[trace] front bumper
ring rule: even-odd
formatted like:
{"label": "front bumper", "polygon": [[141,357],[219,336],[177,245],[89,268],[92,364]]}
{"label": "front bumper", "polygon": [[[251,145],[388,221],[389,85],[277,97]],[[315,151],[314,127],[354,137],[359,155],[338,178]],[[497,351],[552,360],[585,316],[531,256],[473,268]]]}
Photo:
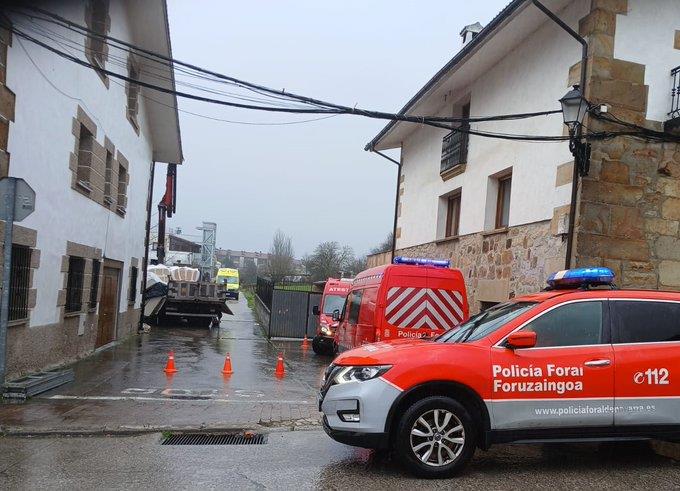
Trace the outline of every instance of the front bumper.
{"label": "front bumper", "polygon": [[[332,385],[320,393],[319,401],[320,409],[324,415],[324,427],[329,436],[342,443],[370,448],[384,448],[388,441],[385,433],[387,417],[390,409],[401,391],[379,377],[365,382],[354,382]],[[358,407],[359,421],[345,421],[341,418],[341,414]]]}
{"label": "front bumper", "polygon": [[347,445],[371,449],[389,449],[389,437],[388,433],[364,433],[333,429],[329,425],[325,415],[323,418],[323,429],[330,437],[336,441]]}

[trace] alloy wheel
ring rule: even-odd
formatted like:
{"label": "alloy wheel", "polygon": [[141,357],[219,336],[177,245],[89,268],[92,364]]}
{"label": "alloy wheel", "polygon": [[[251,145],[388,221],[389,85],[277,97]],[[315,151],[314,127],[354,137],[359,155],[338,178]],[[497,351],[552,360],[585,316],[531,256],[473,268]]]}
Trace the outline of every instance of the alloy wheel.
{"label": "alloy wheel", "polygon": [[465,432],[461,420],[453,413],[444,409],[433,409],[422,414],[414,423],[411,429],[410,436],[411,449],[419,460],[428,466],[440,467],[449,464],[457,459],[463,450],[465,442]]}

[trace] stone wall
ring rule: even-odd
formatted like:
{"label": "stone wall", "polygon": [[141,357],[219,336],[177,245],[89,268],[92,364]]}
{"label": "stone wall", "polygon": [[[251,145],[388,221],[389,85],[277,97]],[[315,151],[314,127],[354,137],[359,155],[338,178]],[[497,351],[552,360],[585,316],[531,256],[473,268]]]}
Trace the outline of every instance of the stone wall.
{"label": "stone wall", "polygon": [[477,312],[481,306],[481,302],[501,302],[519,295],[536,292],[544,287],[548,274],[564,268],[565,243],[561,235],[553,235],[550,221],[542,221],[493,232],[472,234],[403,249],[396,252],[406,256],[424,257],[440,259],[450,259],[453,267],[461,270],[465,278],[471,313]]}
{"label": "stone wall", "polygon": [[[574,263],[580,265],[602,264],[615,270],[619,286],[649,289],[680,289],[680,145],[673,143],[648,142],[630,137],[618,137],[607,140],[592,140],[591,170],[581,181],[577,212]],[[589,41],[590,51],[586,97],[593,103],[606,103],[609,107],[609,114],[623,121],[662,131],[663,123],[646,120],[648,87],[644,84],[646,66],[614,58],[614,43],[617,15],[625,15],[628,9],[627,0],[593,0],[590,14],[580,22],[580,33]],[[587,124],[590,131],[623,131],[627,127],[591,117]],[[576,65],[571,72],[572,79],[580,74],[580,66]]]}
{"label": "stone wall", "polygon": [[[8,49],[11,45],[12,39],[11,31],[5,28],[0,28],[0,178],[8,176],[9,170],[10,155],[7,151],[8,145],[10,122],[14,121],[15,105],[15,93],[6,86],[7,57]],[[9,20],[2,16],[3,20],[7,22]]]}

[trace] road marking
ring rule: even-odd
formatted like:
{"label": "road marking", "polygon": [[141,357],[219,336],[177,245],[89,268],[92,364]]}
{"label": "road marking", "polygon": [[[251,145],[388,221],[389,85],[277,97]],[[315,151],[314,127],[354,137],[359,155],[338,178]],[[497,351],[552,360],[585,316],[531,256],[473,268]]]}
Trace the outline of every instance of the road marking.
{"label": "road marking", "polygon": [[45,398],[55,400],[82,400],[105,401],[149,401],[172,402],[214,402],[225,403],[248,404],[274,404],[278,403],[289,404],[297,404],[314,405],[317,403],[304,400],[255,400],[249,401],[230,399],[204,398],[197,398],[191,399],[184,397],[175,398],[167,397],[126,396],[87,396],[65,395],[55,395]]}

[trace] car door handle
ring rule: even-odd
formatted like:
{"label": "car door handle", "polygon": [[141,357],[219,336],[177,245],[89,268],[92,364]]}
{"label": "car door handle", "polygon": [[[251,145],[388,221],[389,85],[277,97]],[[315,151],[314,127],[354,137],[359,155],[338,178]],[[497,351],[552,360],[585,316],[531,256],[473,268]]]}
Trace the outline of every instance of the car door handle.
{"label": "car door handle", "polygon": [[587,361],[583,364],[588,367],[601,367],[610,366],[611,364],[611,360],[609,359],[595,359],[597,360],[593,360]]}

